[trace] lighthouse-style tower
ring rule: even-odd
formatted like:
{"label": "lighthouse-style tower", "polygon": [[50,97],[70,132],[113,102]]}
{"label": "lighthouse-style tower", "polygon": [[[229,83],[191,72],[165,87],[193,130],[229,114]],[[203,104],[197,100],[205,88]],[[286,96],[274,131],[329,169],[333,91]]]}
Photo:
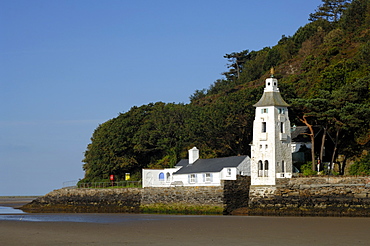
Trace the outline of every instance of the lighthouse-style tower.
{"label": "lighthouse-style tower", "polygon": [[292,156],[291,145],[290,122],[288,116],[288,105],[282,98],[278,86],[278,81],[273,74],[273,69],[271,69],[271,77],[266,79],[266,82],[262,98],[254,105],[256,107],[254,124],[253,127],[253,141],[251,145],[251,185],[276,185],[276,178],[291,178],[292,174]]}

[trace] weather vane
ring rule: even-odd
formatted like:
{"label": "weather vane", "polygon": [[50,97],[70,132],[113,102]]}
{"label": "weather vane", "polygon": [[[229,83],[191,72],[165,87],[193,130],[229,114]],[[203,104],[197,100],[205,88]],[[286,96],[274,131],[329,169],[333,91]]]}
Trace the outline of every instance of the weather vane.
{"label": "weather vane", "polygon": [[275,73],[274,67],[271,67],[270,71],[271,75],[271,79],[272,78],[274,77],[274,73]]}

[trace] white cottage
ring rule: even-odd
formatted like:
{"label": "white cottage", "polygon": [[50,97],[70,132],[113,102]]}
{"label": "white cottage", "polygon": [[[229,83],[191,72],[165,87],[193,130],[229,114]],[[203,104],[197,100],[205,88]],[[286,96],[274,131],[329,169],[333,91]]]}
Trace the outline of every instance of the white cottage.
{"label": "white cottage", "polygon": [[291,178],[292,174],[292,157],[290,125],[288,114],[288,105],[282,98],[278,86],[278,81],[272,74],[270,78],[266,79],[264,91],[263,95],[259,101],[254,105],[256,107],[255,114],[255,118],[253,128],[253,141],[251,145],[251,185],[276,185],[276,178]]}
{"label": "white cottage", "polygon": [[220,186],[223,179],[224,180],[236,180],[237,175],[243,175],[250,176],[250,158],[247,156],[236,156],[220,158],[206,159],[199,159],[199,150],[195,147],[189,150],[189,159],[183,159],[179,162],[178,162],[174,168],[160,169],[143,169],[142,173],[143,187],[158,187],[181,186]]}

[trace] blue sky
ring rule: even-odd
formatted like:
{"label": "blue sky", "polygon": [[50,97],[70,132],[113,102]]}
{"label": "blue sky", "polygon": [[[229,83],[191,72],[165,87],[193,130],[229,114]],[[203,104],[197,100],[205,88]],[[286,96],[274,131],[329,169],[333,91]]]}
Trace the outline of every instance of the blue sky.
{"label": "blue sky", "polygon": [[185,1],[163,0],[53,0],[0,0],[0,195],[42,195],[54,189],[62,188],[63,182],[83,178],[82,161],[84,152],[95,128],[100,124],[116,116],[121,112],[126,112],[132,107],[159,101],[181,103],[189,103],[189,97],[197,90],[205,88],[222,77],[221,73],[227,70],[224,54],[246,50],[256,50],[275,45],[283,35],[293,35],[298,28],[308,23],[308,16],[321,4],[321,0],[222,0],[189,0]]}

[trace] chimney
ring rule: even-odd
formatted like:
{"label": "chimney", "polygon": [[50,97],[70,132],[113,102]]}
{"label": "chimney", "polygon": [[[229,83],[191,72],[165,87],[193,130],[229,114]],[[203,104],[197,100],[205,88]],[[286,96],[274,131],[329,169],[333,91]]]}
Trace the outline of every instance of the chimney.
{"label": "chimney", "polygon": [[195,147],[191,148],[193,149],[188,150],[189,154],[189,164],[193,164],[195,161],[199,159],[199,150]]}

